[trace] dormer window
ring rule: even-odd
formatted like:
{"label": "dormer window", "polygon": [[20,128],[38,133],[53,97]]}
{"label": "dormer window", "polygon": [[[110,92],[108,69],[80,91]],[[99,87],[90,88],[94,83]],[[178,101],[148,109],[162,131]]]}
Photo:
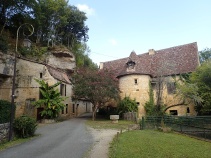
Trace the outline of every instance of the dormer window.
{"label": "dormer window", "polygon": [[135,64],[136,63],[132,61],[128,61],[127,64],[128,69],[134,69]]}

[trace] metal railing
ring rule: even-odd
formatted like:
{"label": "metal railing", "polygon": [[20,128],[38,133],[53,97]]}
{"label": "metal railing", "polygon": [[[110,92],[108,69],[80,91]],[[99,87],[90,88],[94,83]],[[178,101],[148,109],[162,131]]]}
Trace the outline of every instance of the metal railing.
{"label": "metal railing", "polygon": [[141,128],[144,129],[155,129],[162,128],[162,126],[169,127],[174,131],[191,135],[198,137],[201,137],[207,139],[211,139],[211,116],[169,116],[159,117],[150,116],[146,117],[143,117],[141,123]]}

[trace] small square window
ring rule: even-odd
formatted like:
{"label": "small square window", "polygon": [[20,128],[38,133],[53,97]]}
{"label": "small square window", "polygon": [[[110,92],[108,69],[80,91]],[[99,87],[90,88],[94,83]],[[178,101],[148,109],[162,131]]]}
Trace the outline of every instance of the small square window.
{"label": "small square window", "polygon": [[136,79],[134,79],[134,83],[137,84],[138,84],[138,80]]}
{"label": "small square window", "polygon": [[43,74],[41,72],[40,74],[40,78],[42,78]]}
{"label": "small square window", "polygon": [[177,110],[170,110],[170,115],[178,115],[178,114]]}
{"label": "small square window", "polygon": [[176,90],[176,86],[175,82],[171,82],[167,83],[167,90],[168,94],[175,94]]}
{"label": "small square window", "polygon": [[190,113],[190,109],[191,108],[187,107],[187,113]]}

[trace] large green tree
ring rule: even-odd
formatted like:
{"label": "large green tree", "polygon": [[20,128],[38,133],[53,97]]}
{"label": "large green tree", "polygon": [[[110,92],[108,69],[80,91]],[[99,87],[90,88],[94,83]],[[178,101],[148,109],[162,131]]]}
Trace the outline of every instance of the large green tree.
{"label": "large green tree", "polygon": [[192,73],[190,78],[191,82],[196,84],[198,88],[198,92],[200,97],[203,99],[202,104],[198,106],[198,109],[199,113],[203,114],[207,114],[211,115],[211,61],[206,61],[199,67],[198,67],[196,71]]}
{"label": "large green tree", "polygon": [[80,68],[82,69],[77,70],[73,80],[74,82],[73,91],[74,95],[74,99],[78,99],[85,98],[90,100],[90,101],[93,105],[92,109],[93,113],[92,117],[94,121],[96,116],[96,111],[101,107],[105,106],[105,104],[111,101],[118,100],[119,98],[119,94],[118,81],[112,73],[108,71],[102,71],[84,68]]}
{"label": "large green tree", "polygon": [[203,62],[201,66],[200,66],[184,80],[184,78],[181,84],[178,84],[178,92],[180,96],[184,99],[189,102],[191,101],[195,104],[195,108],[199,116],[200,115],[211,115],[211,61],[207,60],[208,61]]}

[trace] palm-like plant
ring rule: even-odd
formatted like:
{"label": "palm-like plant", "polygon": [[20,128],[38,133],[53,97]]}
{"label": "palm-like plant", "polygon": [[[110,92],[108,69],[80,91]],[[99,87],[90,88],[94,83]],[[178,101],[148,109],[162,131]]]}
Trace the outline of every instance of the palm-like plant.
{"label": "palm-like plant", "polygon": [[45,109],[41,112],[41,116],[42,116],[47,119],[53,119],[58,117],[59,113],[64,107],[65,106],[62,102],[65,98],[61,96],[58,90],[59,89],[55,89],[57,86],[61,84],[61,82],[55,83],[54,85],[50,86],[49,86],[47,82],[45,82],[42,80],[35,79],[39,84],[41,87],[40,86],[40,91],[43,97],[44,98],[39,99],[38,101],[34,102],[34,106],[38,108],[41,107]]}

